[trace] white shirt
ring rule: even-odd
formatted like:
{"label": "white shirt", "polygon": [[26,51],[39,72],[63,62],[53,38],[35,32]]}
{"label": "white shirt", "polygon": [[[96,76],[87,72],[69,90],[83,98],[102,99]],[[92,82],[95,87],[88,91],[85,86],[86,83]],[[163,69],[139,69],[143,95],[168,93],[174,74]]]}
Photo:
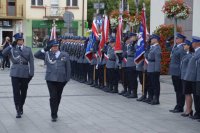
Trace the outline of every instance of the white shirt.
{"label": "white shirt", "polygon": [[19,46],[21,45],[17,45],[18,48],[21,47],[21,51],[22,50],[24,46],[23,45]]}
{"label": "white shirt", "polygon": [[200,48],[200,47],[199,47],[195,49],[195,52],[199,50]]}
{"label": "white shirt", "polygon": [[179,47],[185,43],[181,43],[176,46]]}
{"label": "white shirt", "polygon": [[61,52],[59,51],[58,50],[55,54],[56,58],[58,58],[59,57]]}

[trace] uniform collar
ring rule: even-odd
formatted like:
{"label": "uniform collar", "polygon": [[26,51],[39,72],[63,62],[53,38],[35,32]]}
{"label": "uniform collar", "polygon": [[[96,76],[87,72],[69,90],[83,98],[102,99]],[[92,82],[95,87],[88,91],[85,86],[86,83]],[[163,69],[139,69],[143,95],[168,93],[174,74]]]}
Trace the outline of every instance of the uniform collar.
{"label": "uniform collar", "polygon": [[195,53],[196,52],[200,49],[200,47],[199,47],[195,49]]}
{"label": "uniform collar", "polygon": [[56,58],[58,58],[59,57],[61,52],[59,51],[58,50],[55,54]]}
{"label": "uniform collar", "polygon": [[18,48],[21,47],[21,51],[24,47],[24,45],[19,46],[21,45],[17,45]]}
{"label": "uniform collar", "polygon": [[176,45],[178,46],[176,47],[179,47],[183,45],[185,43],[181,43]]}

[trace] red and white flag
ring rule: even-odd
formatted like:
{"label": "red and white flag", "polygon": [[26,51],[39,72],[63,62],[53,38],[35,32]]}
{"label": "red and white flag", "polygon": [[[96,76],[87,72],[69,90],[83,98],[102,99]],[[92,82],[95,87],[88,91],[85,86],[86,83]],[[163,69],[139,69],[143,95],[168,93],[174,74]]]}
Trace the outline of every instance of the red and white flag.
{"label": "red and white flag", "polygon": [[98,33],[98,28],[96,23],[96,19],[94,19],[92,25],[92,31],[94,34],[94,35],[98,41],[99,36]]}
{"label": "red and white flag", "polygon": [[121,39],[122,33],[122,26],[123,24],[122,19],[122,15],[120,15],[119,18],[119,23],[117,28],[116,41],[115,50],[114,48],[115,52],[116,53],[122,53]]}
{"label": "red and white flag", "polygon": [[56,26],[52,26],[51,33],[50,40],[56,40],[57,39],[56,34]]}
{"label": "red and white flag", "polygon": [[104,32],[105,38],[105,42],[108,42],[109,32],[109,27],[110,29],[109,25],[110,26],[109,20],[107,14],[104,19]]}

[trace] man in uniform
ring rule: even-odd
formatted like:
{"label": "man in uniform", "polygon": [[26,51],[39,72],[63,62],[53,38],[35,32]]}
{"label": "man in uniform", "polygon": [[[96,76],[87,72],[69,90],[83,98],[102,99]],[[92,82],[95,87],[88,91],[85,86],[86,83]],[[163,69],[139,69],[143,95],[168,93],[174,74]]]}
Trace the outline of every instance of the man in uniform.
{"label": "man in uniform", "polygon": [[[176,107],[175,105],[174,109],[168,111],[175,113],[183,112],[183,110],[185,102],[185,97],[183,93],[181,78],[180,67],[181,62],[182,58],[186,55],[186,51],[184,50],[183,45],[185,41],[186,37],[183,35],[179,33],[177,33],[176,38],[176,45],[175,43],[171,51],[171,59],[170,63],[169,72],[172,77],[172,81],[174,86],[174,89],[176,93]],[[166,46],[169,47],[170,47],[170,45]]]}
{"label": "man in uniform", "polygon": [[149,88],[149,98],[152,100],[149,103],[153,105],[155,105],[160,104],[159,100],[160,92],[160,78],[161,62],[161,48],[159,44],[160,37],[157,35],[153,34],[151,37],[151,45],[150,50],[147,57],[148,63],[147,70],[148,76],[149,80],[148,78],[150,84],[148,90]]}
{"label": "man in uniform", "polygon": [[107,79],[107,86],[108,88],[104,91],[114,93],[118,93],[118,81],[119,77],[117,77],[116,62],[116,57],[114,49],[115,43],[116,42],[115,38],[111,38],[109,42],[109,44],[107,48],[107,55],[108,59],[106,63],[106,68],[107,74],[106,72],[107,76],[106,75]]}
{"label": "man in uniform", "polygon": [[9,55],[11,57],[12,65],[10,72],[11,79],[13,88],[14,100],[15,105],[17,113],[16,118],[21,118],[21,116],[23,113],[23,105],[24,105],[27,93],[28,85],[30,81],[34,75],[34,60],[31,48],[24,45],[24,42],[23,33],[18,33],[14,35],[15,41],[15,43],[14,41],[11,47],[11,45],[2,51],[4,56],[8,56]]}
{"label": "man in uniform", "polygon": [[137,34],[135,33],[131,33],[130,32],[129,37],[127,44],[127,56],[126,69],[125,67],[126,71],[125,76],[127,80],[128,90],[126,94],[123,95],[127,97],[128,98],[135,98],[139,97],[137,95],[137,89],[138,85],[137,76],[136,66],[135,61],[134,63],[136,49],[135,46],[137,42]]}
{"label": "man in uniform", "polygon": [[50,104],[52,121],[54,122],[58,120],[57,119],[58,115],[57,114],[60,102],[63,89],[67,82],[70,80],[71,70],[69,55],[65,52],[60,52],[59,49],[59,43],[55,40],[53,40],[49,42],[48,46],[43,49],[36,52],[34,56],[39,59],[41,59],[45,61],[47,67],[45,79],[46,80],[49,91],[50,97]]}

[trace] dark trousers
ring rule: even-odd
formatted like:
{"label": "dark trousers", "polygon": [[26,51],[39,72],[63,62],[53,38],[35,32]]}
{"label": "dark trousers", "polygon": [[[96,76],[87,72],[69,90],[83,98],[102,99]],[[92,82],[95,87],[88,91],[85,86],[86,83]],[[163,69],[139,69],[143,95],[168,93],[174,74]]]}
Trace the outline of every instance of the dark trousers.
{"label": "dark trousers", "polygon": [[88,78],[89,82],[93,82],[93,77],[94,65],[89,65],[88,76]]}
{"label": "dark trousers", "polygon": [[23,107],[23,105],[24,105],[27,94],[28,84],[30,80],[29,78],[25,78],[11,77],[11,80],[13,89],[14,101],[16,108],[19,107]]}
{"label": "dark trousers", "polygon": [[98,71],[99,78],[99,84],[100,86],[104,86],[104,65],[99,65],[98,68],[99,73]]}
{"label": "dark trousers", "polygon": [[160,73],[158,72],[150,72],[148,73],[149,85],[148,90],[149,94],[149,98],[153,99],[153,97],[157,100],[159,101],[160,91]]}
{"label": "dark trousers", "polygon": [[87,63],[83,63],[83,71],[82,69],[83,73],[82,71],[83,77],[84,82],[88,81],[87,77],[88,77],[89,64]]}
{"label": "dark trousers", "polygon": [[135,68],[136,67],[127,67],[126,70],[126,77],[128,86],[128,90],[131,94],[131,91],[133,93],[137,93],[138,84],[137,77],[137,72]]}
{"label": "dark trousers", "polygon": [[10,66],[10,61],[8,56],[3,56],[2,67],[3,68],[5,68],[5,66],[9,68]]}
{"label": "dark trousers", "polygon": [[175,109],[179,109],[183,110],[185,102],[185,95],[183,93],[182,82],[179,76],[172,76],[172,80],[175,92],[176,92],[176,104]]}
{"label": "dark trousers", "polygon": [[121,78],[124,91],[127,92],[128,90],[128,83],[127,74],[128,74],[126,69],[124,66],[121,70]]}
{"label": "dark trousers", "polygon": [[75,66],[74,65],[74,61],[70,61],[71,63],[71,75],[73,79],[74,75],[74,70],[75,72],[74,68]]}
{"label": "dark trousers", "polygon": [[200,87],[200,82],[196,82],[193,88],[193,95],[194,103],[195,111],[195,115],[199,116],[200,118],[200,97],[199,93],[200,95],[199,91]]}
{"label": "dark trousers", "polygon": [[50,96],[50,100],[49,98],[51,111],[51,116],[57,116],[57,114],[59,106],[61,99],[61,94],[62,96],[63,89],[66,84],[66,82],[60,82],[46,81],[47,83],[48,88]]}
{"label": "dark trousers", "polygon": [[[143,89],[143,94],[146,98],[147,96],[149,84],[148,80],[149,82],[148,77],[148,76],[147,72],[140,71],[136,71],[138,72],[139,81],[142,86],[143,84],[143,76],[145,76],[145,77],[144,81],[145,79],[144,84],[144,89],[143,87],[144,91]],[[144,74],[143,75],[143,73],[144,73]]]}

